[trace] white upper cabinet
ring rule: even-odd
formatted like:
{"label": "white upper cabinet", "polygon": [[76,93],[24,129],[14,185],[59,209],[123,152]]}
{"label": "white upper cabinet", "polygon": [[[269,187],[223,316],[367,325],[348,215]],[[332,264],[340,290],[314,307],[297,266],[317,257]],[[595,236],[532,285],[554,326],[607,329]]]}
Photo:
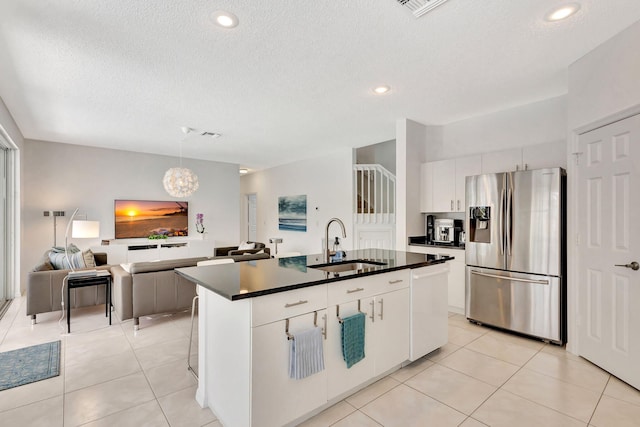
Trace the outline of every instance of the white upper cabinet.
{"label": "white upper cabinet", "polygon": [[431,213],[432,212],[463,212],[465,209],[465,177],[481,173],[481,156],[471,156],[462,158],[428,162],[421,165],[421,212]]}
{"label": "white upper cabinet", "polygon": [[522,148],[511,149],[486,153],[482,153],[482,174],[485,174],[514,171],[522,169]]}
{"label": "white upper cabinet", "polygon": [[566,145],[561,142],[548,143],[491,152],[478,155],[424,163],[421,166],[421,185],[420,204],[421,212],[426,213],[453,212],[465,212],[465,177],[474,175],[546,168],[553,167],[566,167],[567,160]]}
{"label": "white upper cabinet", "polygon": [[432,183],[433,205],[433,212],[450,212],[454,211],[455,205],[455,197],[456,193],[455,188],[455,159],[433,162],[433,178]]}
{"label": "white upper cabinet", "polygon": [[467,176],[472,176],[482,174],[482,161],[481,156],[477,155],[478,156],[472,156],[455,159],[455,201],[454,212],[465,212],[465,182]]}
{"label": "white upper cabinet", "polygon": [[522,149],[522,153],[523,169],[536,169],[556,167],[566,168],[567,160],[567,153],[566,144],[559,142],[554,142],[533,146],[527,146]]}
{"label": "white upper cabinet", "polygon": [[487,153],[482,154],[482,173],[493,173],[506,172],[520,170],[529,170],[554,167],[561,167],[566,168],[567,156],[566,149],[566,145],[561,142],[552,142],[519,148]]}

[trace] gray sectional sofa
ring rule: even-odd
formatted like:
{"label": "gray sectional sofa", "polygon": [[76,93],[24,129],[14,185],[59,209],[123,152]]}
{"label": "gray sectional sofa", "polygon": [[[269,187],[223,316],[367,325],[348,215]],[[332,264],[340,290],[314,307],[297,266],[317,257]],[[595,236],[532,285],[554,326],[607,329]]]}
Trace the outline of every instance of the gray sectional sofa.
{"label": "gray sectional sofa", "polygon": [[265,243],[257,242],[252,242],[250,241],[246,243],[254,243],[254,249],[239,249],[239,246],[234,246],[220,247],[214,248],[214,257],[222,257],[231,256],[233,257],[247,255],[266,255],[265,259],[270,257],[270,248],[266,247]]}
{"label": "gray sectional sofa", "polygon": [[189,308],[195,295],[195,284],[185,279],[174,272],[175,268],[195,266],[198,261],[206,260],[206,257],[199,257],[162,261],[133,263],[128,265],[126,269],[120,265],[111,267],[112,281],[112,302],[115,312],[121,320],[134,319],[134,329],[138,329],[140,316],[180,311]]}
{"label": "gray sectional sofa", "polygon": [[[215,251],[221,256],[177,259],[171,260],[133,263],[126,265],[126,269],[121,265],[108,265],[106,254],[94,253],[97,270],[110,270],[112,277],[112,304],[120,320],[134,319],[134,328],[138,329],[140,317],[156,314],[175,312],[190,308],[195,292],[195,285],[174,273],[175,268],[194,266],[201,260],[224,258],[230,258],[237,262],[270,258],[269,249],[264,247],[254,250],[243,250],[237,251],[229,250]],[[27,313],[35,324],[37,314],[61,310],[62,287],[63,281],[70,270],[47,270],[28,272],[26,293],[27,301]],[[71,308],[101,304],[105,303],[105,294],[103,285],[71,290]]]}
{"label": "gray sectional sofa", "polygon": [[[199,261],[213,259],[209,257],[198,257],[161,261],[131,263],[125,267],[119,265],[111,267],[112,281],[112,303],[117,315],[121,320],[134,319],[134,329],[138,330],[140,317],[156,314],[175,312],[191,308],[192,300],[196,294],[194,283],[173,272],[175,268],[196,266]],[[230,258],[237,262],[269,258],[268,252],[263,254],[231,255],[212,258]]]}
{"label": "gray sectional sofa", "polygon": [[[34,271],[27,273],[26,288],[26,315],[31,316],[32,324],[36,324],[36,315],[43,313],[61,310],[62,290],[63,280],[71,270],[66,269],[64,270],[50,270]],[[70,302],[66,302],[73,308],[102,304],[105,304],[105,294],[104,285],[71,289]],[[112,266],[107,264],[107,254],[103,253],[93,253],[97,270],[109,270]]]}

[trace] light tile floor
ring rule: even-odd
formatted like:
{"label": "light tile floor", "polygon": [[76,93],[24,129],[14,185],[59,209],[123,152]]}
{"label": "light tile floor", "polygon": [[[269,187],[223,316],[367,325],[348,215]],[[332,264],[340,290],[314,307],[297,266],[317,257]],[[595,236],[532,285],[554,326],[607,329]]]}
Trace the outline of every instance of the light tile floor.
{"label": "light tile floor", "polygon": [[[606,427],[640,426],[640,392],[586,361],[558,347],[473,325],[460,316],[451,314],[449,318],[449,345],[397,371],[331,407],[301,425],[306,426],[463,426],[583,426]],[[38,315],[38,325],[31,326],[24,307],[25,298],[18,298],[0,322],[0,352],[57,339],[62,339],[61,376],[0,392],[0,426],[221,426],[209,409],[200,409],[194,399],[196,382],[186,368],[187,346],[190,322],[188,312],[141,320],[141,329],[134,334],[132,321],[121,322],[114,316],[112,326],[108,328],[102,306],[77,309],[72,312],[72,332],[69,336],[59,323],[60,312]]]}

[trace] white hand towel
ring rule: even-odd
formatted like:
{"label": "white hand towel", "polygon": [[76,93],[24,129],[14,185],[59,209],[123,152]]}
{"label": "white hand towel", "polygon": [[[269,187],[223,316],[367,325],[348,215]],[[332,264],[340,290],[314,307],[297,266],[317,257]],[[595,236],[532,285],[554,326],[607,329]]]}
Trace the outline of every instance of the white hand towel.
{"label": "white hand towel", "polygon": [[290,350],[289,377],[295,379],[302,379],[321,371],[324,370],[323,343],[322,329],[319,326],[305,331],[297,333],[293,335],[294,339],[290,341]]}

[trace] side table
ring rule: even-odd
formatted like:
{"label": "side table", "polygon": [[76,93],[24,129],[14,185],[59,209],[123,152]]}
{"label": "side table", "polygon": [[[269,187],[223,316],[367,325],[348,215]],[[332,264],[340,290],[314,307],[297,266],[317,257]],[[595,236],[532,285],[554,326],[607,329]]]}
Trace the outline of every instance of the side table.
{"label": "side table", "polygon": [[99,285],[105,285],[105,317],[109,316],[109,325],[111,325],[111,275],[109,271],[104,270],[100,270],[93,274],[81,275],[70,275],[66,276],[67,286],[67,296],[66,300],[67,308],[67,321],[68,333],[70,333],[70,318],[71,312],[70,293],[71,289]]}

